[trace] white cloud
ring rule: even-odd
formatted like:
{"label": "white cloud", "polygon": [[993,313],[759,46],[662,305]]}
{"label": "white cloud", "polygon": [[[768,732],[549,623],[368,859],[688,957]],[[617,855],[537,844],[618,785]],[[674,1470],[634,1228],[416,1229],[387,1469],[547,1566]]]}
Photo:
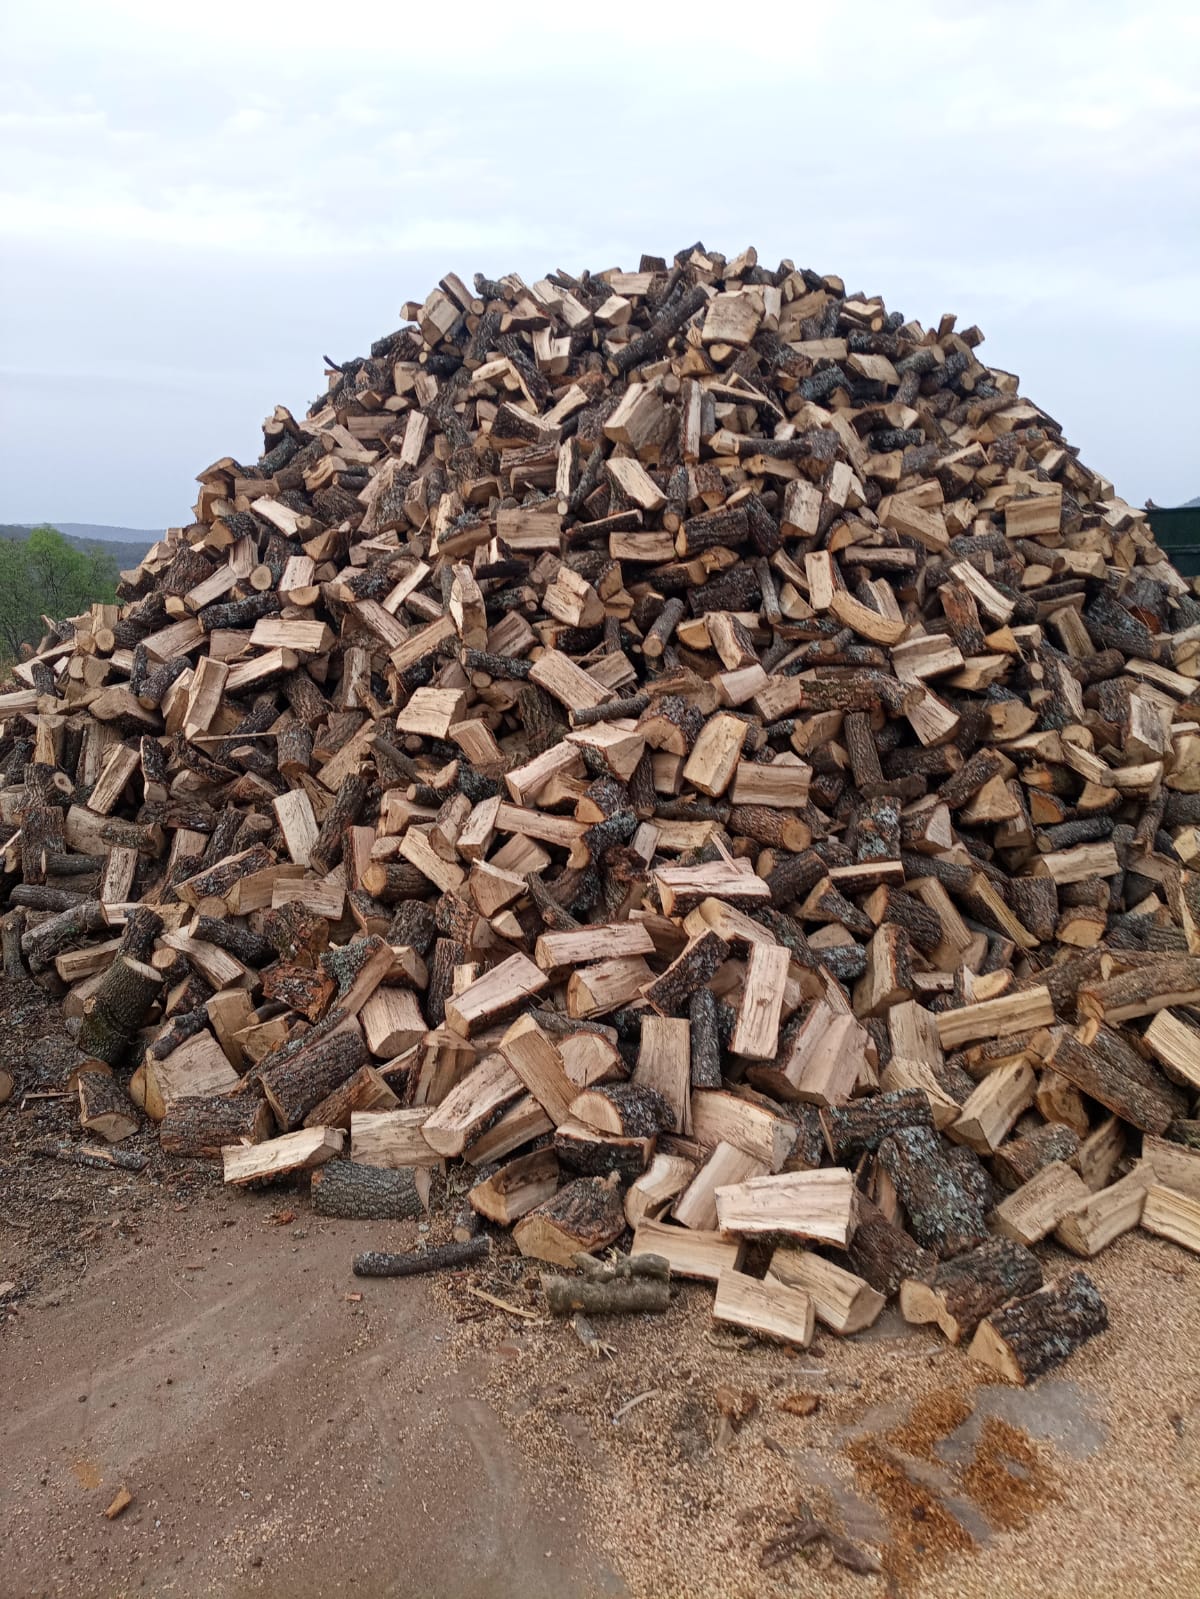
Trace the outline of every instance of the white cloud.
{"label": "white cloud", "polygon": [[[21,294],[5,296],[5,347],[17,366],[122,372],[122,417],[89,416],[89,428],[137,438],[135,372],[178,371],[207,392],[235,362],[263,393],[256,410],[318,368],[316,345],[348,352],[392,324],[402,299],[422,296],[440,273],[632,264],[642,249],[668,253],[695,238],[833,270],[928,323],[947,305],[985,326],[993,360],[1060,386],[1051,406],[1133,498],[1200,492],[1182,479],[1190,455],[1190,384],[1200,325],[1200,17],[1180,0],[1090,4],[1021,0],[964,7],[949,0],[765,5],[731,14],[726,4],[644,5],[619,17],[535,0],[516,13],[465,0],[451,8],[361,0],[343,16],[319,0],[211,0],[201,9],[141,0],[45,0],[6,10],[0,57],[0,244],[23,271]],[[1155,395],[1155,406],[1113,402],[1096,375],[1106,353],[1125,393]],[[194,459],[187,427],[167,444],[173,473]],[[128,369],[92,359],[97,342],[127,351]],[[151,459],[128,476],[148,485],[158,467]]]}

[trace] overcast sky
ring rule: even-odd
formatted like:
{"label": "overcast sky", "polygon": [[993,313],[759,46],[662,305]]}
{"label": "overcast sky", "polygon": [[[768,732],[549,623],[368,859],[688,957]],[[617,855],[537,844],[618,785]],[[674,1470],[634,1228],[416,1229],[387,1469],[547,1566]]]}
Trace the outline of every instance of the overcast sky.
{"label": "overcast sky", "polygon": [[1200,493],[1200,8],[1186,0],[1004,0],[934,0],[620,6],[326,1],[8,0],[0,5],[1,521],[60,520],[157,527],[189,521],[197,470],[224,453],[252,460],[262,446],[258,425],[277,401],[300,410],[323,388],[321,354],[346,359],[397,325],[400,304],[423,297],[441,274],[635,266],[642,250],[668,255],[697,239],[730,255],[754,242],[763,261],[814,266],[927,323],[949,309],[988,334],[982,357],[1011,371],[1130,502],[1175,503]]}

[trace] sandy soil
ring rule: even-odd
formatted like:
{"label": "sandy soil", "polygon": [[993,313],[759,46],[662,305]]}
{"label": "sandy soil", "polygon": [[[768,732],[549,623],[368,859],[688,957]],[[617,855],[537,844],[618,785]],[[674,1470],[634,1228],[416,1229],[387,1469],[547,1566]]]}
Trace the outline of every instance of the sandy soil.
{"label": "sandy soil", "polygon": [[[703,1288],[686,1287],[664,1317],[608,1322],[612,1358],[593,1359],[566,1327],[543,1320],[535,1270],[501,1246],[485,1268],[445,1279],[371,1282],[353,1278],[349,1259],[363,1247],[412,1247],[447,1225],[329,1223],[312,1216],[301,1188],[227,1195],[207,1167],[161,1161],[148,1134],[130,1142],[153,1156],[141,1174],[91,1171],[30,1157],[32,1141],[73,1133],[71,1101],[28,1097],[58,1084],[69,1049],[39,992],[13,996],[0,1054],[17,1071],[18,1093],[0,1113],[0,1286],[0,1377],[0,1596],[189,1596],[432,1595],[439,1599],[583,1599],[895,1594],[920,1599],[1182,1598],[1200,1592],[1195,1506],[1200,1480],[1200,1267],[1178,1249],[1139,1235],[1120,1241],[1091,1268],[1111,1302],[1112,1330],[1028,1393],[990,1383],[957,1352],[887,1316],[868,1334],[844,1343],[822,1334],[797,1355],[712,1329]],[[828,1521],[878,1573],[852,1574],[822,1541],[783,1552],[777,1542],[809,1512]],[[103,1512],[123,1486],[134,1500],[114,1521]]]}

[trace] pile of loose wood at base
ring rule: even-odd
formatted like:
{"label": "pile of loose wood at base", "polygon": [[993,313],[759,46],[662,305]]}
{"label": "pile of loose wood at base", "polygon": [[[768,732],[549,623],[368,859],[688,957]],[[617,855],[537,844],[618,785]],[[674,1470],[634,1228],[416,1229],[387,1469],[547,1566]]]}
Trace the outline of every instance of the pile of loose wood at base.
{"label": "pile of loose wood at base", "polygon": [[0,698],[5,969],[53,984],[78,1025],[81,1125],[115,1140],[153,1117],[167,1152],[221,1158],[234,1185],[311,1169],[315,1209],[347,1216],[417,1214],[442,1162],[470,1164],[470,1206],[534,1257],[566,1266],[632,1232],[632,1250],[716,1285],[716,1317],[806,1345],[816,1319],[841,1334],[867,1325],[890,1297],[1017,1381],[1040,1373],[1106,1324],[1106,1306],[1080,1269],[1044,1285],[1034,1247],[1049,1237],[1085,1258],[1137,1224],[1195,1251],[1200,1227],[1200,604],[1122,500],[950,316],[928,330],[828,276],[695,248],[629,272],[443,281],[368,358],[330,366],[327,390],[303,419],[277,408],[256,466],[223,458],[202,473],[194,523],[168,532],[110,604],[55,627]]}

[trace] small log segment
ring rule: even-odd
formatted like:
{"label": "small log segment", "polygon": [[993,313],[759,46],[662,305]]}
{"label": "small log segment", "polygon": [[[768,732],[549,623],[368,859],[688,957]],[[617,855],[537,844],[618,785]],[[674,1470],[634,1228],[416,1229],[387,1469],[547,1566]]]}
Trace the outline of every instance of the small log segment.
{"label": "small log segment", "polygon": [[116,1143],[136,1132],[139,1124],[136,1112],[129,1098],[106,1069],[94,1070],[80,1069],[78,1076],[78,1091],[80,1106],[80,1125],[87,1131],[100,1136],[108,1143]]}
{"label": "small log segment", "polygon": [[344,1082],[363,1064],[367,1049],[358,1031],[335,1032],[317,1039],[264,1071],[259,1079],[262,1090],[281,1128],[287,1130],[297,1127],[311,1110]]}
{"label": "small log segment", "polygon": [[608,1178],[580,1178],[562,1188],[550,1199],[527,1214],[514,1227],[513,1236],[522,1254],[563,1266],[571,1266],[580,1252],[591,1253],[615,1241],[624,1229],[625,1221],[618,1185],[615,1176]]}
{"label": "small log segment", "polygon": [[550,1314],[562,1317],[582,1313],[587,1316],[603,1314],[663,1313],[670,1305],[670,1267],[665,1258],[651,1254],[625,1257],[613,1265],[602,1265],[581,1254],[576,1261],[584,1275],[582,1280],[542,1273],[541,1284]]}
{"label": "small log segment", "polygon": [[954,1256],[978,1245],[987,1238],[982,1212],[969,1197],[931,1129],[918,1126],[899,1129],[880,1142],[878,1160],[895,1187],[917,1242],[941,1257]]}
{"label": "small log segment", "polygon": [[165,1152],[178,1156],[213,1159],[219,1158],[224,1147],[241,1143],[260,1144],[269,1137],[275,1126],[270,1109],[264,1100],[249,1096],[198,1095],[177,1097],[168,1101],[159,1129],[160,1142]]}
{"label": "small log segment", "polygon": [[1038,1261],[1027,1249],[1006,1239],[992,1239],[971,1250],[939,1265],[929,1282],[906,1278],[900,1285],[899,1302],[902,1315],[911,1323],[935,1322],[952,1344],[972,1337],[980,1321],[1009,1300],[1031,1293],[1042,1286],[1042,1272]]}
{"label": "small log segment", "polygon": [[425,1207],[413,1168],[388,1169],[361,1165],[349,1160],[334,1160],[313,1172],[310,1185],[312,1208],[317,1214],[345,1219],[400,1220],[414,1218],[424,1214]]}
{"label": "small log segment", "polygon": [[372,1277],[404,1277],[428,1274],[443,1270],[456,1270],[487,1259],[491,1249],[490,1240],[484,1235],[464,1242],[454,1242],[427,1250],[404,1254],[375,1251],[362,1253],[353,1257],[352,1268],[355,1276]]}
{"label": "small log segment", "polygon": [[865,1197],[860,1196],[858,1225],[847,1251],[847,1262],[853,1271],[889,1300],[895,1297],[905,1280],[929,1281],[938,1267],[937,1255],[918,1246],[906,1230],[887,1217]]}
{"label": "small log segment", "polygon": [[162,973],[131,955],[120,954],[110,965],[94,995],[86,1001],[77,1042],[80,1050],[113,1066],[122,1060],[162,987]]}
{"label": "small log segment", "polygon": [[1108,1327],[1108,1310],[1097,1288],[1085,1272],[1076,1269],[1043,1288],[1011,1301],[982,1320],[967,1351],[969,1358],[988,1367],[1009,1382],[1025,1385],[1063,1362],[1086,1341]]}

